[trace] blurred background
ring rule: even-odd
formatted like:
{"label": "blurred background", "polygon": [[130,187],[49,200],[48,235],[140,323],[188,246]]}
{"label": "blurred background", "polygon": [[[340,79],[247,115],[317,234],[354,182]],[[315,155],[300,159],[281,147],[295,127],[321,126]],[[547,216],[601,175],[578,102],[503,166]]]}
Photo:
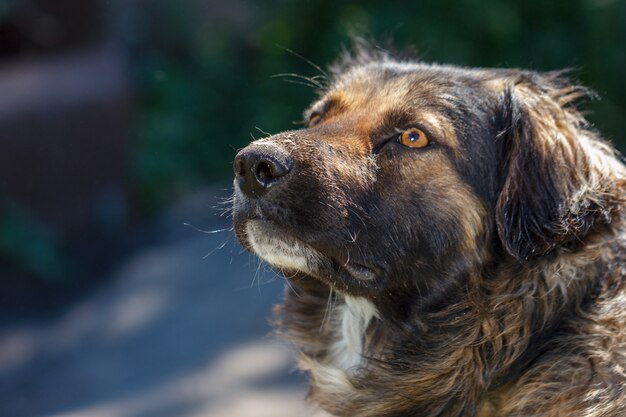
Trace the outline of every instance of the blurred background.
{"label": "blurred background", "polygon": [[354,34],[417,49],[421,59],[467,66],[524,67],[539,70],[574,68],[574,77],[597,91],[602,98],[583,105],[591,122],[620,149],[625,149],[626,74],[626,0],[511,1],[481,0],[395,2],[199,0],[0,0],[0,416],[136,416],[280,417],[311,415],[304,403],[304,377],[293,371],[290,347],[268,335],[271,305],[279,301],[284,281],[241,249],[230,232],[228,205],[232,161],[236,151],[256,136],[292,128],[316,93],[308,86],[285,82],[275,74],[320,75],[310,61],[322,67],[329,65]]}

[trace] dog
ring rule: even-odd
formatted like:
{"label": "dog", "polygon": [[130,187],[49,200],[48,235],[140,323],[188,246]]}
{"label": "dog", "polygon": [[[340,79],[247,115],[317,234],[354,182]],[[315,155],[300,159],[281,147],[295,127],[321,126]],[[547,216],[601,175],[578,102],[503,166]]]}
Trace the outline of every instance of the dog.
{"label": "dog", "polygon": [[309,399],[334,416],[357,417],[479,416],[484,417],[561,416],[626,417],[626,231],[625,212],[626,169],[617,151],[598,134],[575,106],[590,91],[568,80],[567,72],[538,72],[514,69],[469,69],[394,58],[386,52],[361,45],[331,66],[318,100],[305,112],[305,127],[253,141],[236,155],[233,206],[234,231],[242,245],[281,272],[288,280],[283,304],[275,307],[274,318],[278,332],[298,346],[298,366],[310,376]]}

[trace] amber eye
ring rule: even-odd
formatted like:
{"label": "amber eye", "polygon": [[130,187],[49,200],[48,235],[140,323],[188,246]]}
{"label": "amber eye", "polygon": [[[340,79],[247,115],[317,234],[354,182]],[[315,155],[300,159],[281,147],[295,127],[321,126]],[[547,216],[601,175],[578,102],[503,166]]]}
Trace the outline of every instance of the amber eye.
{"label": "amber eye", "polygon": [[413,148],[423,148],[429,144],[429,140],[426,134],[421,130],[417,128],[411,128],[402,132],[399,138],[399,141],[402,145]]}
{"label": "amber eye", "polygon": [[308,127],[312,127],[320,123],[322,119],[321,115],[317,113],[316,113],[312,115],[311,115],[308,122]]}

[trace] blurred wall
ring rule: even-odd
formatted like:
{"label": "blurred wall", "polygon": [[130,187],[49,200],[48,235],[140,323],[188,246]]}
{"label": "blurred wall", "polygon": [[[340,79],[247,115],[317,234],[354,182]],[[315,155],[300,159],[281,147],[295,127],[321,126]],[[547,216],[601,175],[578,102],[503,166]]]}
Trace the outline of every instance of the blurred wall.
{"label": "blurred wall", "polygon": [[[39,299],[54,298],[47,290],[52,279],[67,283],[79,274],[92,275],[93,263],[109,251],[105,242],[119,238],[129,221],[131,190],[131,132],[132,114],[130,80],[127,61],[123,50],[114,44],[106,11],[100,1],[66,0],[0,0],[0,279],[3,308],[28,306],[29,293]],[[44,286],[37,284],[42,278]]]}
{"label": "blurred wall", "polygon": [[4,1],[0,16],[0,143],[0,195],[26,207],[40,220],[55,227],[64,233],[76,233],[99,224],[108,228],[114,222],[122,222],[123,213],[129,185],[129,129],[130,119],[129,82],[121,52],[109,46],[100,2],[75,0],[28,0],[24,1]]}

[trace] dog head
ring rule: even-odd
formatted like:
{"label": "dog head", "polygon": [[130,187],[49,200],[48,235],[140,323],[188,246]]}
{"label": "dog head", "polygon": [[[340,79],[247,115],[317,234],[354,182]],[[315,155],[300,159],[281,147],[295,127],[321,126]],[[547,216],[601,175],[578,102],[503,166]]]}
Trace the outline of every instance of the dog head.
{"label": "dog head", "polygon": [[319,99],[305,113],[307,127],[257,140],[239,152],[235,160],[234,223],[236,234],[244,246],[287,275],[312,276],[341,293],[374,299],[401,293],[436,300],[463,286],[464,272],[500,259],[515,263],[533,263],[562,250],[575,250],[595,228],[608,223],[617,205],[609,199],[616,186],[612,172],[623,168],[596,161],[614,160],[593,155],[613,155],[613,149],[597,139],[572,103],[587,92],[570,84],[558,73],[542,74],[516,70],[470,69],[396,61],[383,54],[360,51],[333,67],[331,81]]}

